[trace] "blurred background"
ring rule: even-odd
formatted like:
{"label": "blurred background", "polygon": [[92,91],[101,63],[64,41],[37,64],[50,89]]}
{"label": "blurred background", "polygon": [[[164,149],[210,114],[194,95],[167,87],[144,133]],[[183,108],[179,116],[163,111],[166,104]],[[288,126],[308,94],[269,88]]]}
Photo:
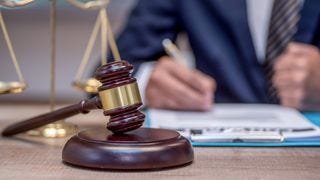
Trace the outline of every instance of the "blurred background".
{"label": "blurred background", "polygon": [[[49,15],[49,2],[45,1],[36,1],[27,6],[14,9],[3,9],[2,12],[5,21],[23,74],[29,86],[27,90],[21,94],[5,95],[0,95],[0,102],[33,102],[44,103],[49,101],[50,68]],[[71,5],[63,0],[57,1],[57,44],[56,81],[57,103],[64,103],[77,102],[86,96],[86,94],[72,87],[71,85],[82,57],[96,18],[99,10],[81,10]],[[110,1],[108,8],[108,13],[113,31],[117,35],[122,29],[126,21],[128,14],[137,1],[135,0],[118,0]],[[0,81],[17,81],[18,79],[1,31],[0,36]],[[100,51],[99,38],[98,38],[87,68],[84,77],[89,77],[99,61]]]}

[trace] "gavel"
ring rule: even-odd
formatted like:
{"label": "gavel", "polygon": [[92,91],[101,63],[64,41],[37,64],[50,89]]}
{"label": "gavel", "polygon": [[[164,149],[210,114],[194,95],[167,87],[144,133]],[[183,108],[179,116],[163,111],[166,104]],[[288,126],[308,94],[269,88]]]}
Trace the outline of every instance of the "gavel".
{"label": "gavel", "polygon": [[28,119],[12,125],[4,129],[2,133],[3,136],[11,136],[16,134],[25,132],[32,129],[37,128],[56,121],[73,116],[80,113],[85,114],[90,112],[90,110],[99,109],[103,109],[103,114],[106,116],[110,116],[110,120],[107,124],[107,129],[116,134],[124,133],[141,127],[144,121],[145,115],[138,109],[142,104],[140,95],[136,79],[132,77],[133,66],[126,61],[115,61],[99,67],[96,71],[95,78],[103,84],[98,89],[98,95],[88,100],[83,100],[79,103],[72,105],[44,114]]}
{"label": "gavel", "polygon": [[110,116],[110,120],[107,124],[107,129],[103,128],[88,129],[80,132],[70,138],[66,143],[62,151],[62,159],[65,163],[77,166],[97,169],[118,170],[150,170],[174,167],[190,164],[194,160],[194,155],[192,147],[189,141],[174,130],[150,128],[140,128],[144,121],[145,115],[138,110],[142,104],[136,79],[132,77],[133,66],[125,61],[116,61],[97,68],[95,78],[103,84],[98,88],[98,96],[92,98],[88,100],[84,100],[79,103],[14,124],[6,128],[2,133],[3,136],[11,136],[20,133],[81,113],[85,114],[94,109],[103,109],[104,116]]}

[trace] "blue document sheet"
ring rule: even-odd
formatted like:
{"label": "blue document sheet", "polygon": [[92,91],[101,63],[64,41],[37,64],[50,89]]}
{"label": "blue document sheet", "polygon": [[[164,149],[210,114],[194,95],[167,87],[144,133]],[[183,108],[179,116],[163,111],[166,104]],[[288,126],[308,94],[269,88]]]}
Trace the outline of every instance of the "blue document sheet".
{"label": "blue document sheet", "polygon": [[[269,132],[269,130],[274,131],[275,128],[285,129],[288,128],[298,132],[297,134],[289,132],[283,131],[285,137],[283,139],[271,136],[275,141],[270,141],[264,138],[260,142],[256,138],[254,142],[250,142],[250,138],[238,141],[227,142],[222,140],[218,142],[215,137],[213,142],[209,140],[207,142],[206,139],[205,134],[195,135],[196,136],[185,135],[184,131],[188,126],[197,127],[205,127],[199,119],[188,122],[188,120],[182,120],[181,124],[179,119],[186,119],[190,118],[193,119],[194,114],[179,112],[175,113],[173,110],[172,112],[165,110],[148,110],[145,126],[149,127],[173,129],[178,130],[183,135],[189,138],[193,146],[208,147],[311,147],[320,146],[320,137],[319,132],[301,133],[297,131],[307,131],[312,127],[316,128],[320,127],[320,112],[304,112],[303,116],[298,112],[294,110],[273,105],[242,105],[226,104],[216,106],[215,112],[208,112],[213,114],[213,122],[210,118],[211,114],[207,116],[198,116],[206,125],[206,129],[215,129],[223,127],[227,129],[231,127],[236,127],[242,129],[247,129],[251,124],[247,122],[241,123],[242,119],[252,119],[252,125],[251,129],[255,129],[258,128],[260,134],[265,135],[268,137],[273,134]],[[177,119],[176,123],[168,123],[173,119]],[[219,138],[219,134],[209,134]],[[237,120],[232,119],[233,115],[236,115]],[[300,122],[299,118],[309,122]],[[208,118],[206,123],[204,119]],[[196,129],[194,133],[198,133]],[[157,123],[163,121],[163,123]],[[258,131],[254,131],[255,134]],[[276,125],[278,122],[279,126]]]}

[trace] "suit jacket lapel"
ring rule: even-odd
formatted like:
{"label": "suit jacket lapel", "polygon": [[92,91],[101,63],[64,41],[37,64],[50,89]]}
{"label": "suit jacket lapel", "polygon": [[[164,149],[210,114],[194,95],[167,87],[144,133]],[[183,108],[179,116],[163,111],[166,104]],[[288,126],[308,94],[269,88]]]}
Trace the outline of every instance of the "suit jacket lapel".
{"label": "suit jacket lapel", "polygon": [[300,20],[298,24],[298,30],[295,36],[294,35],[294,40],[298,42],[307,43],[315,45],[319,45],[319,33],[315,31],[319,31],[320,25],[319,27],[320,21],[320,1],[318,0],[304,0],[304,3],[301,12],[301,16]]}

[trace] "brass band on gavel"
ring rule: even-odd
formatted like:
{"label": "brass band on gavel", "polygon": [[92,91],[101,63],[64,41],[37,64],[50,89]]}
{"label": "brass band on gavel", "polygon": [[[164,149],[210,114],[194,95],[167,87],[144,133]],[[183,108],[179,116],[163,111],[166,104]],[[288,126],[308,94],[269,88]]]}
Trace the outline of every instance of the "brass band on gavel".
{"label": "brass band on gavel", "polygon": [[133,82],[134,83],[127,84],[122,86],[116,87],[99,92],[99,94],[102,104],[104,110],[107,111],[121,107],[131,106],[142,102],[137,83]]}

